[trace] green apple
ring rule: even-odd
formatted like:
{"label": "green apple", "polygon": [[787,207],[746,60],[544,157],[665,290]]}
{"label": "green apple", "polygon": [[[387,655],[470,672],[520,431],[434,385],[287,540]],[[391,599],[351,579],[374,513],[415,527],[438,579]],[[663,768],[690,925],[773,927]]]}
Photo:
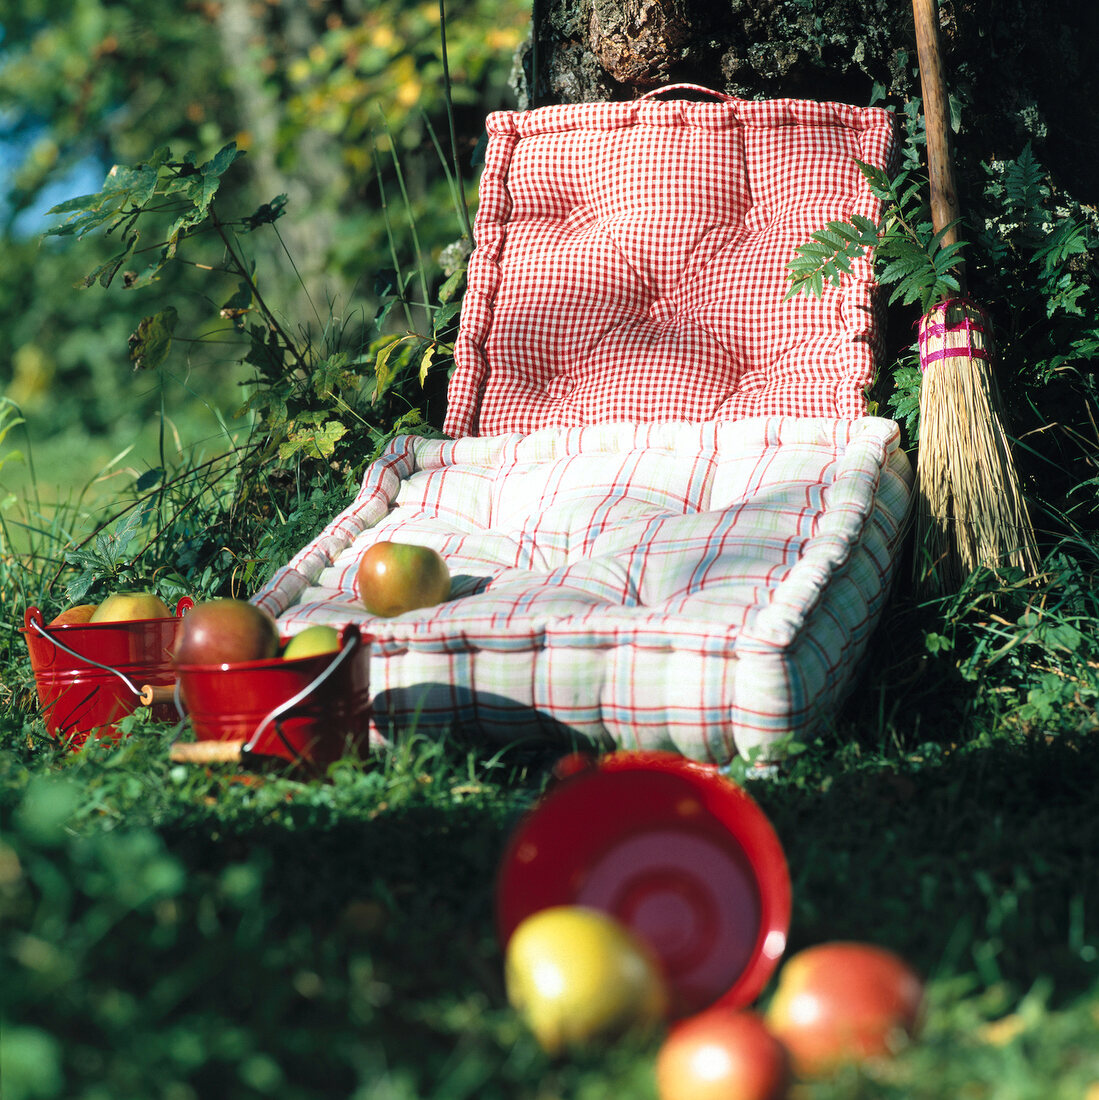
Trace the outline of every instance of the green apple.
{"label": "green apple", "polygon": [[150,592],[116,592],[106,597],[98,606],[88,620],[93,623],[146,620],[171,617],[171,611],[160,597]]}
{"label": "green apple", "polygon": [[505,975],[508,1000],[526,1022],[544,1051],[555,1055],[567,1048],[601,1040],[610,1040],[631,1031],[646,1031],[663,1020],[668,1012],[668,993],[657,956],[636,935],[609,914],[585,907],[561,905],[541,910],[522,920],[506,944]]}
{"label": "green apple", "polygon": [[337,652],[340,650],[340,636],[338,631],[330,625],[316,624],[305,628],[290,639],[283,652],[284,659],[293,659]]}

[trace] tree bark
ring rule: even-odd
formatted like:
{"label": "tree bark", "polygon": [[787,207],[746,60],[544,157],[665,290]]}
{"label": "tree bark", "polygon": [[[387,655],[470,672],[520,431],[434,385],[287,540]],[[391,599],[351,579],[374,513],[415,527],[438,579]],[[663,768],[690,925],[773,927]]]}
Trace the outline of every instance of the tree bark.
{"label": "tree bark", "polygon": [[[535,102],[571,102],[598,99],[630,99],[666,82],[694,82],[742,96],[805,94],[813,87],[833,98],[867,97],[874,82],[884,76],[888,85],[903,76],[903,65],[891,55],[896,6],[891,0],[831,0],[827,3],[793,4],[780,0],[579,0],[536,0],[534,9],[537,75]],[[525,99],[530,102],[531,61],[528,57]]]}
{"label": "tree bark", "polygon": [[[516,91],[520,108],[554,103],[632,99],[663,83],[687,81],[746,98],[787,96],[867,105],[877,97],[899,104],[920,96],[911,8],[901,0],[534,0],[533,31]],[[1099,132],[1099,68],[1090,56],[1099,37],[1099,2],[1085,0],[940,0],[939,12],[950,91],[960,111],[959,164],[1014,158],[1029,141],[1037,156],[1081,203],[1094,204],[1099,200],[1099,158],[1094,136]]]}

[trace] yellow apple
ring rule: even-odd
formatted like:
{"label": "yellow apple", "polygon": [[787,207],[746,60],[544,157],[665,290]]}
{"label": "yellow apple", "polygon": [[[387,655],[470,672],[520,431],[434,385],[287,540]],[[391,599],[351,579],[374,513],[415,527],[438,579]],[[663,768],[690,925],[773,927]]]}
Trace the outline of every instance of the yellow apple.
{"label": "yellow apple", "polygon": [[379,541],[370,546],[363,555],[357,567],[357,577],[361,600],[371,614],[381,617],[392,617],[412,610],[437,605],[448,598],[451,585],[449,570],[443,557],[432,548],[389,541]]}
{"label": "yellow apple", "polygon": [[146,620],[171,617],[171,611],[160,597],[150,592],[116,592],[106,597],[98,606],[88,621],[93,623]]}
{"label": "yellow apple", "polygon": [[305,628],[289,640],[283,652],[283,656],[286,660],[337,652],[340,650],[340,634],[332,625],[315,624]]}
{"label": "yellow apple", "polygon": [[607,913],[582,907],[562,905],[541,910],[524,919],[514,931],[506,947],[505,975],[508,998],[546,1052],[555,1055],[568,1048],[595,1041],[612,1039],[628,1032],[648,1030],[665,1018],[668,1010],[668,994],[660,964],[651,949],[621,923]]}

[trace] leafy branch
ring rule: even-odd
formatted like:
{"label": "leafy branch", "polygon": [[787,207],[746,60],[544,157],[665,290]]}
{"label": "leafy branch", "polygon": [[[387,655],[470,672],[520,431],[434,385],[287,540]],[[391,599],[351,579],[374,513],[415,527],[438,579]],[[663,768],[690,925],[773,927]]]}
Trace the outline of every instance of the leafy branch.
{"label": "leafy branch", "polygon": [[826,284],[840,286],[844,276],[853,275],[855,262],[871,258],[878,283],[892,288],[889,303],[918,304],[925,313],[937,302],[961,289],[957,272],[965,242],[943,243],[944,237],[957,222],[935,232],[926,200],[927,186],[912,168],[905,168],[892,180],[885,171],[859,161],[858,166],[874,196],[884,204],[879,222],[857,214],[849,221],[832,221],[801,245],[786,266],[790,283],[786,300],[804,291],[819,297]]}
{"label": "leafy branch", "polygon": [[[173,261],[231,280],[232,292],[218,296],[219,333],[243,339],[242,362],[253,370],[251,390],[237,413],[259,415],[268,436],[251,460],[299,471],[304,461],[317,473],[338,468],[351,472],[357,460],[352,428],[365,427],[372,436],[382,434],[417,403],[403,392],[417,382],[421,401],[429,372],[440,373],[451,356],[464,276],[464,257],[436,291],[435,301],[411,214],[411,201],[394,151],[393,164],[418,261],[415,272],[402,273],[382,179],[378,180],[396,273],[375,279],[379,309],[347,349],[344,323],[331,319],[318,346],[308,332],[292,333],[261,291],[254,264],[241,244],[248,234],[276,222],[285,213],[286,195],[278,196],[243,218],[225,219],[217,202],[225,174],[244,155],[232,142],[201,164],[192,153],[178,160],[164,147],[138,166],[114,166],[99,192],[74,198],[51,209],[60,219],[46,235],[82,238],[95,231],[117,240],[120,248],[76,285],[109,287],[118,280],[127,290],[150,286]],[[142,320],[129,339],[129,358],[136,371],[160,368],[171,351],[180,312],[168,304]],[[190,251],[184,259],[184,243],[202,236],[218,250],[216,257]],[[407,324],[395,334],[389,316],[398,306]]]}

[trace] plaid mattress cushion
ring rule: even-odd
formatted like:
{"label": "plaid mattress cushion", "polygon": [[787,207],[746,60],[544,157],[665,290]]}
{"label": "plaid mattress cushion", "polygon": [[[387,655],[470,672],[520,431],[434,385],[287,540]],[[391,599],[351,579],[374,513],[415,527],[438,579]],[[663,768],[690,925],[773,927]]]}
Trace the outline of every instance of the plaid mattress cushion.
{"label": "plaid mattress cushion", "polygon": [[448,435],[487,435],[612,421],[711,420],[770,414],[852,417],[863,415],[879,343],[880,321],[870,262],[859,259],[841,289],[829,288],[820,300],[804,294],[788,301],[785,265],[800,244],[831,221],[880,214],[856,161],[887,168],[895,152],[893,115],[881,109],[792,100],[754,102],[711,93],[716,103],[645,97],[637,102],[574,104],[490,115],[480,198],[445,424]]}
{"label": "plaid mattress cushion", "polygon": [[[402,436],[368,470],[359,495],[255,595],[290,634],[314,622],[363,622],[374,636],[371,665],[374,718],[383,736],[386,724],[470,728],[506,741],[530,734],[577,734],[626,748],[672,748],[695,758],[722,761],[814,726],[829,715],[845,692],[886,597],[910,489],[911,471],[893,421],[773,418],[702,424],[610,424],[443,442]],[[432,546],[445,556],[454,579],[450,601],[385,621],[370,617],[359,602],[354,573],[365,547],[382,538]]]}

